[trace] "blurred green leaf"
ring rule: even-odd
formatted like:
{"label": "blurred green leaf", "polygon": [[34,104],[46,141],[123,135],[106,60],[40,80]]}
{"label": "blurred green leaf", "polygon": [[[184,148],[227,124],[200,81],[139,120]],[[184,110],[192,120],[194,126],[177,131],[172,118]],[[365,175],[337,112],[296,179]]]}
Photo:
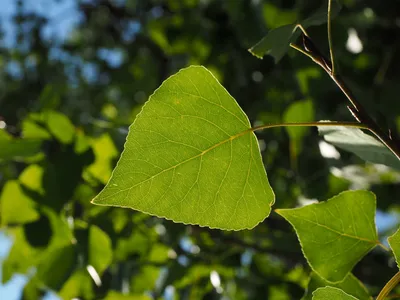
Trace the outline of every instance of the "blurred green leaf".
{"label": "blurred green leaf", "polygon": [[34,275],[47,287],[54,290],[58,290],[62,286],[65,281],[70,275],[75,267],[77,258],[77,254],[75,245],[69,244],[50,248],[45,254],[40,261],[37,267],[37,273]]}
{"label": "blurred green leaf", "polygon": [[400,170],[400,162],[390,150],[374,137],[366,134],[359,129],[340,126],[336,127],[318,126],[319,133],[324,136],[324,139],[328,142],[340,148],[353,153],[360,157],[362,159],[374,163],[383,164],[396,169]]}
{"label": "blurred green leaf", "polygon": [[16,160],[18,161],[38,155],[41,151],[41,147],[42,141],[38,139],[24,138],[14,138],[9,135],[4,129],[0,129],[0,162],[5,161]]}
{"label": "blurred green leaf", "polygon": [[89,265],[93,266],[97,273],[101,276],[106,269],[110,264],[112,260],[113,254],[111,240],[106,233],[102,231],[99,227],[92,225],[89,230],[89,239],[88,244],[89,250],[88,261]]}
{"label": "blurred green leaf", "polygon": [[[284,123],[294,122],[310,122],[314,121],[314,108],[312,100],[308,99],[294,102],[288,107],[284,113],[283,118]],[[307,127],[287,127],[285,128],[288,133],[291,143],[290,148],[292,157],[296,157],[300,153],[302,146],[302,141],[311,128]]]}
{"label": "blurred green leaf", "polygon": [[3,226],[7,225],[11,225],[22,224],[32,222],[38,219],[40,215],[36,208],[36,205],[33,200],[26,195],[22,190],[20,186],[17,181],[11,180],[13,181],[7,181],[3,188],[0,197],[1,210],[0,208],[1,224]]}
{"label": "blurred green leaf", "polygon": [[323,287],[325,288],[320,288],[313,292],[313,300],[353,300],[351,299],[356,300],[358,299],[346,293],[340,289],[333,287]]}
{"label": "blurred green leaf", "polygon": [[63,286],[60,290],[58,294],[62,299],[72,299],[76,298],[89,299],[94,299],[93,282],[87,270],[85,269],[79,269],[73,273],[66,281]]}
{"label": "blurred green leaf", "polygon": [[101,183],[106,184],[110,177],[112,172],[112,164],[113,160],[117,157],[118,153],[113,141],[109,134],[105,134],[97,138],[93,138],[91,142],[95,157],[95,161],[87,167],[86,172],[101,182]]}
{"label": "blurred green leaf", "polygon": [[342,290],[350,295],[355,297],[361,300],[372,300],[372,298],[369,294],[365,287],[352,273],[348,274],[342,282],[335,284],[329,282],[325,280],[319,276],[314,272],[312,272],[309,281],[306,292],[302,299],[303,300],[312,300],[312,293],[319,288],[329,286],[338,288]]}
{"label": "blurred green leaf", "polygon": [[148,296],[144,295],[136,295],[122,294],[114,291],[110,291],[105,298],[105,300],[151,300],[152,298]]}
{"label": "blurred green leaf", "polygon": [[274,197],[272,190],[268,182],[262,162],[257,141],[253,132],[249,131],[250,123],[246,116],[234,100],[206,68],[194,66],[182,70],[165,81],[146,104],[131,128],[125,145],[125,149],[111,178],[104,190],[93,200],[94,204],[128,207],[144,212],[180,222],[225,229],[236,230],[254,227],[268,216]]}
{"label": "blurred green leaf", "polygon": [[[271,55],[274,59],[276,63],[284,56],[289,48],[291,42],[295,41],[300,35],[299,31],[295,29],[297,23],[292,23],[275,28],[269,31],[259,42],[249,49],[250,53],[259,58],[262,58],[266,55]],[[325,5],[311,16],[303,21],[299,22],[304,28],[323,24],[327,22],[327,5]],[[331,17],[334,18],[339,12],[341,8],[337,1],[333,1],[332,6]]]}
{"label": "blurred green leaf", "polygon": [[295,29],[295,24],[289,24],[270,30],[267,35],[263,37],[260,41],[249,49],[250,53],[258,58],[262,58],[266,55],[271,55],[274,59],[276,63],[285,55],[289,48],[289,44],[298,36],[298,32],[294,37]]}
{"label": "blurred green leaf", "polygon": [[312,269],[319,275],[330,282],[337,282],[342,281],[360,259],[374,247],[380,243],[377,237],[375,222],[376,199],[373,193],[366,191],[346,191],[324,202],[309,205],[301,208],[275,210],[288,221],[289,221],[294,228],[301,244],[303,252]]}
{"label": "blurred green leaf", "polygon": [[62,143],[67,144],[72,143],[75,136],[75,128],[71,121],[70,121],[68,117],[61,113],[56,111],[46,111],[44,114],[44,118],[46,121],[49,131]]}
{"label": "blurred green leaf", "polygon": [[398,229],[394,234],[389,237],[388,238],[388,242],[392,250],[395,257],[398,268],[400,269],[400,229]]}

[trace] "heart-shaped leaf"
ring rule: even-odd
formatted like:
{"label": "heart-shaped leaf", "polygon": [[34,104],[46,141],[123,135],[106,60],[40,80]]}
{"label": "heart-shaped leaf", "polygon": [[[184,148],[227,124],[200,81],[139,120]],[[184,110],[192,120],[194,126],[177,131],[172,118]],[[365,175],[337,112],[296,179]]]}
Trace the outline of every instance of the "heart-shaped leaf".
{"label": "heart-shaped leaf", "polygon": [[320,288],[316,290],[313,294],[313,300],[356,300],[358,299],[346,293],[342,290],[338,288],[332,287],[323,287],[325,288]]}
{"label": "heart-shaped leaf", "polygon": [[374,220],[376,207],[376,201],[373,193],[366,191],[346,191],[332,198],[327,201],[309,205],[301,208],[276,210],[277,212],[290,222],[296,231],[302,247],[303,252],[311,267],[318,275],[331,282],[337,282],[342,281],[360,259],[375,246],[379,244]]}
{"label": "heart-shaped leaf", "polygon": [[274,195],[268,181],[263,165],[257,140],[251,129],[249,120],[236,102],[207,69],[199,66],[193,66],[182,70],[165,81],[150,98],[130,128],[124,150],[110,180],[103,191],[92,202],[96,204],[127,207],[175,221],[222,229],[237,230],[253,227],[266,218],[274,201]]}
{"label": "heart-shaped leaf", "polygon": [[400,162],[390,150],[374,137],[365,133],[360,129],[341,126],[334,127],[318,126],[319,133],[324,136],[324,139],[328,142],[344,150],[354,153],[362,159],[374,163],[383,164],[400,170]]}

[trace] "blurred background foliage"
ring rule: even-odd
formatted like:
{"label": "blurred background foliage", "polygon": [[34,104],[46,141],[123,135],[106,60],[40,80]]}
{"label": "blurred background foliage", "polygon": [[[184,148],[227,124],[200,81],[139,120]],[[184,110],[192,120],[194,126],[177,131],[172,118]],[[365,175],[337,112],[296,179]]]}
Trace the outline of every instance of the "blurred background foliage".
{"label": "blurred background foliage", "polygon": [[[129,126],[151,93],[170,75],[189,64],[201,64],[209,68],[234,97],[255,125],[288,121],[351,120],[344,97],[322,70],[308,59],[292,50],[277,64],[268,56],[261,61],[246,51],[271,29],[305,18],[328,1],[281,0],[3,0],[0,6],[0,208],[2,263],[2,283],[11,282],[17,274],[23,274],[26,282],[19,295],[24,299],[187,299],[301,299],[307,285],[310,272],[293,231],[287,223],[275,213],[251,231],[228,232],[178,224],[126,209],[93,206],[90,201],[106,183],[122,150]],[[382,240],[397,226],[399,174],[386,167],[365,163],[349,153],[339,152],[322,141],[315,129],[293,128],[289,130],[275,128],[258,133],[266,170],[276,195],[275,208],[290,208],[330,197],[348,188],[370,188],[377,194],[378,204],[377,224]],[[340,14],[333,23],[333,38],[340,71],[362,102],[381,125],[391,129],[395,137],[400,128],[398,92],[399,73],[400,1],[343,0]],[[354,273],[375,296],[397,269],[390,253],[375,249],[356,266]],[[308,28],[311,35],[327,54],[326,25]],[[11,240],[11,247],[6,251],[6,240]]]}

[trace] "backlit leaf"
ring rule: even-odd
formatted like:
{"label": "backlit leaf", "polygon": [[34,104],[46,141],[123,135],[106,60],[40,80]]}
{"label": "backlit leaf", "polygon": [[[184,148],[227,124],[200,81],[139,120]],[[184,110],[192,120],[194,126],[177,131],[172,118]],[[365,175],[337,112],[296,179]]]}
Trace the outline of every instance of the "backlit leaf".
{"label": "backlit leaf", "polygon": [[92,202],[96,204],[127,207],[175,221],[223,229],[238,230],[253,227],[266,218],[274,201],[274,195],[268,182],[261,158],[258,143],[247,117],[235,101],[208,70],[199,66],[193,66],[182,70],[165,81],[145,105],[130,129],[124,151],[112,176],[104,190]]}
{"label": "backlit leaf", "polygon": [[375,218],[376,202],[374,194],[367,191],[346,191],[324,202],[309,205],[301,208],[276,210],[277,212],[290,222],[295,229],[302,247],[303,252],[313,270],[319,275],[325,279],[332,282],[342,281],[358,261],[375,246],[379,243],[374,218]]}
{"label": "backlit leaf", "polygon": [[313,300],[356,300],[358,299],[346,293],[340,289],[332,287],[323,287],[325,288],[320,288],[316,290],[313,294]]}
{"label": "backlit leaf", "polygon": [[336,284],[328,282],[319,276],[315,272],[311,272],[310,278],[305,295],[303,296],[302,300],[312,300],[312,293],[319,288],[329,286],[338,288],[351,295],[361,300],[370,300],[372,299],[368,292],[362,283],[352,274],[348,274],[342,282]]}

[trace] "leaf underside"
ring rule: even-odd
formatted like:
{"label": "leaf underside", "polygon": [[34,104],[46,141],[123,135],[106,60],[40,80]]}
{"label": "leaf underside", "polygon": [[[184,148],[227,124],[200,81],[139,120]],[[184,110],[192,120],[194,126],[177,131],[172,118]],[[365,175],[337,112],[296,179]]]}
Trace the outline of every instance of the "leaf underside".
{"label": "leaf underside", "polygon": [[274,195],[268,181],[262,161],[257,140],[250,128],[249,120],[237,103],[205,67],[193,66],[182,70],[169,78],[154,92],[130,128],[124,150],[110,180],[102,192],[92,202],[96,204],[127,207],[178,222],[231,230],[237,230],[254,227],[268,216],[274,200]]}
{"label": "leaf underside", "polygon": [[328,286],[329,287],[320,288],[316,290],[313,294],[313,300],[356,300],[358,299],[346,293],[340,289]]}

